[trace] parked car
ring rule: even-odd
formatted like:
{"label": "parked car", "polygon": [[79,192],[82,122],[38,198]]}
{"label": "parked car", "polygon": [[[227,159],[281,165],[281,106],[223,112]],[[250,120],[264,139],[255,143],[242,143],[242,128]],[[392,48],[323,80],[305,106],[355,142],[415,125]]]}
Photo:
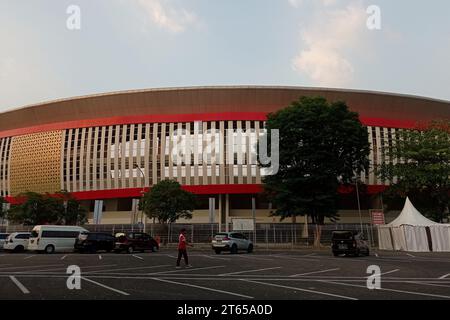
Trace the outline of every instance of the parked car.
{"label": "parked car", "polygon": [[369,246],[367,242],[362,234],[354,231],[342,230],[344,231],[333,231],[332,236],[332,250],[334,257],[342,254],[358,256],[362,254],[369,256],[370,252]]}
{"label": "parked car", "polygon": [[87,252],[94,253],[103,250],[107,252],[110,252],[115,249],[115,245],[116,239],[113,235],[107,233],[89,232],[81,232],[75,242],[74,248],[76,252]]}
{"label": "parked car", "polygon": [[18,252],[22,252],[28,249],[28,241],[30,236],[30,232],[16,232],[11,234],[7,237],[4,245],[3,248],[5,251]]}
{"label": "parked car", "polygon": [[154,252],[159,249],[159,245],[157,241],[148,234],[140,232],[130,232],[128,233],[122,233],[116,234],[115,252],[119,253],[124,251],[128,253],[132,253],[135,251],[139,251],[143,252],[146,250],[150,250]]}
{"label": "parked car", "polygon": [[226,232],[224,233],[219,233],[213,238],[212,243],[212,248],[216,254],[220,254],[223,251],[228,251],[233,254],[237,254],[239,250],[244,250],[249,253],[253,253],[253,243],[246,236],[241,233],[233,232]]}
{"label": "parked car", "polygon": [[68,226],[46,225],[34,226],[31,232],[27,250],[44,252],[50,254],[57,252],[73,251],[75,242],[81,232],[89,232],[85,229],[78,226]]}
{"label": "parked car", "polygon": [[10,235],[6,233],[0,233],[0,250],[2,250],[4,246],[4,243],[6,242],[6,238]]}

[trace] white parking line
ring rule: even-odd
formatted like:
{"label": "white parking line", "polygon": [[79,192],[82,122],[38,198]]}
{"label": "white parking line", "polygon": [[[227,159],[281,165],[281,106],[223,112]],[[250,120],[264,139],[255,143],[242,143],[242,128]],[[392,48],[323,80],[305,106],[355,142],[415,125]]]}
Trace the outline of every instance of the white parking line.
{"label": "white parking line", "polygon": [[102,256],[100,254],[99,256],[99,260],[102,260]]}
{"label": "white parking line", "polygon": [[132,255],[133,257],[141,260],[143,260],[145,259],[141,257],[136,255]]}
{"label": "white parking line", "polygon": [[26,260],[24,259],[29,259],[36,256],[34,255],[30,255],[32,256],[28,256],[23,259]]}
{"label": "white parking line", "polygon": [[242,279],[239,279],[242,281],[251,283],[255,283],[268,286],[276,287],[293,290],[306,292],[315,294],[322,295],[330,296],[336,298],[340,298],[350,300],[359,300],[356,298],[329,293],[318,291],[305,289],[296,287],[286,286],[269,283],[262,282],[258,281]]}
{"label": "white parking line", "polygon": [[253,256],[241,255],[235,255],[235,257],[244,258],[256,260],[267,261],[274,261],[274,259],[262,258]]}
{"label": "white parking line", "polygon": [[[18,272],[14,272],[17,273],[32,273],[36,272],[43,273],[52,271],[65,270],[63,271],[67,270],[67,267],[61,267],[59,268],[45,269],[37,270],[33,270]],[[80,267],[82,271],[83,271],[88,268],[96,268],[109,267],[116,266],[116,264],[113,264],[109,265],[104,265],[86,266],[82,266]]]}
{"label": "white parking line", "polygon": [[449,274],[444,275],[438,278],[441,279],[445,279],[450,276],[450,272]]}
{"label": "white parking line", "polygon": [[443,287],[450,288],[450,286],[446,285],[438,284],[423,282],[408,281],[407,283],[409,283],[421,285],[425,285],[439,287]]}
{"label": "white parking line", "polygon": [[318,271],[304,273],[300,274],[296,274],[289,277],[296,277],[309,275],[323,273],[334,271],[340,270],[340,268],[333,268],[335,269],[330,269]]}
{"label": "white parking line", "polygon": [[247,299],[254,299],[254,297],[249,296],[232,292],[228,291],[220,290],[206,287],[184,283],[167,280],[166,279],[152,278],[152,280],[169,283],[179,285],[186,286],[194,288],[221,293],[225,294],[230,295],[241,297]]}
{"label": "white parking line", "polygon": [[249,273],[261,271],[272,270],[277,269],[281,269],[281,267],[273,267],[271,268],[266,268],[260,269],[248,270],[236,272],[220,274],[219,276],[236,275],[238,274]]}
{"label": "white parking line", "polygon": [[9,276],[9,277],[17,287],[21,290],[23,294],[28,294],[31,292],[18,280],[17,279],[17,278],[13,276]]}
{"label": "white parking line", "polygon": [[387,271],[389,272],[380,273],[379,276],[385,275],[393,273],[400,271],[400,269],[394,269],[396,270]]}
{"label": "white parking line", "polygon": [[97,285],[106,289],[108,289],[114,292],[127,296],[129,296],[129,293],[113,288],[97,282],[87,278],[83,277],[80,278],[82,279],[89,282]]}
{"label": "white parking line", "polygon": [[375,253],[375,257],[379,258],[377,257],[379,257],[378,253]]}
{"label": "white parking line", "polygon": [[46,267],[50,267],[61,266],[61,264],[53,264],[51,265],[45,265],[29,266],[12,267],[4,267],[0,268],[0,272],[1,270],[10,269],[16,269],[33,268]]}
{"label": "white parking line", "polygon": [[[274,257],[287,259],[294,260],[306,261],[313,262],[320,262],[320,260],[317,260],[316,257],[309,258],[305,256],[301,257],[293,256],[277,255],[273,255]],[[321,259],[325,257],[320,257]]]}
{"label": "white parking line", "polygon": [[177,259],[177,257],[172,255],[166,254],[167,257],[168,255],[168,257]]}
{"label": "white parking line", "polygon": [[[450,299],[450,296],[438,295],[425,293],[408,291],[393,289],[385,288],[381,288],[378,290],[400,293],[404,293],[413,295],[426,296],[437,298],[441,298]],[[338,285],[344,286],[357,287],[367,289],[367,286],[356,285],[354,284],[340,283],[331,281],[319,280],[319,282],[321,282]]]}
{"label": "white parking line", "polygon": [[408,256],[414,258],[415,258],[417,257],[411,254],[407,253],[405,254]]}
{"label": "white parking line", "polygon": [[141,267],[123,268],[116,269],[104,270],[91,271],[87,272],[88,274],[95,273],[106,273],[118,271],[136,270],[143,269],[157,268],[162,267],[167,267],[172,265],[157,265],[155,266]]}
{"label": "white parking line", "polygon": [[184,269],[180,269],[169,271],[165,271],[154,273],[149,273],[148,275],[164,274],[169,273],[175,273],[183,271],[193,271],[204,270],[211,269],[222,268],[226,266],[212,266],[210,267],[194,268]]}
{"label": "white parking line", "polygon": [[68,256],[66,255],[65,255],[61,257],[61,260],[63,260]]}
{"label": "white parking line", "polygon": [[227,258],[211,257],[213,256],[204,255],[200,255],[203,257],[205,257],[211,259],[223,260],[227,260],[228,261],[232,259]]}

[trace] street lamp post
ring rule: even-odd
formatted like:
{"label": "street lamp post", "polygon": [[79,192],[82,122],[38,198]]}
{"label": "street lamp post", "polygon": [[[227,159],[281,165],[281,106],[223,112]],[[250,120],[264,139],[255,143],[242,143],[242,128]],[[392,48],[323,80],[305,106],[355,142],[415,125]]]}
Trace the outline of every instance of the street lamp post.
{"label": "street lamp post", "polygon": [[358,208],[359,216],[360,220],[361,234],[363,234],[363,228],[362,215],[361,210],[360,199],[358,183],[358,178],[357,176],[355,180],[356,190],[357,198]]}
{"label": "street lamp post", "polygon": [[[141,202],[143,198],[144,197],[145,189],[145,175],[140,166],[135,163],[134,166],[134,167],[138,169],[142,175],[144,181],[141,193]],[[143,231],[145,234],[146,230],[146,225],[144,217],[143,207],[142,206],[142,202],[141,205],[141,223],[143,223]]]}

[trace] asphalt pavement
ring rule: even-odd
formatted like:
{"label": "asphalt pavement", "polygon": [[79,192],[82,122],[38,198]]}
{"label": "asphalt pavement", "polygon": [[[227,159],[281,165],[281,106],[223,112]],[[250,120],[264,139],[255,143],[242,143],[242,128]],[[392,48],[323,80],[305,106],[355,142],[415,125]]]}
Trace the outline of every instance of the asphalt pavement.
{"label": "asphalt pavement", "polygon": [[[85,299],[190,300],[325,300],[366,300],[429,299],[450,300],[450,254],[444,253],[411,254],[373,251],[369,257],[335,257],[327,250],[300,250],[256,251],[252,254],[242,253],[234,255],[223,253],[219,256],[209,249],[196,249],[189,252],[191,268],[175,268],[177,251],[171,249],[163,249],[155,253],[117,254],[112,253],[82,254],[66,253],[49,255],[33,253],[13,254],[0,252],[0,299]],[[369,267],[380,272],[379,283],[374,276]],[[72,270],[79,270],[80,274],[74,274]]]}

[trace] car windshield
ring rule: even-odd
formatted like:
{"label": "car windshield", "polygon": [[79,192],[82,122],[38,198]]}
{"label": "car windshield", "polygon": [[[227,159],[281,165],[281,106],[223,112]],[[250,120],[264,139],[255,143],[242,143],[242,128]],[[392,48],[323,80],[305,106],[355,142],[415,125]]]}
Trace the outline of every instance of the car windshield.
{"label": "car windshield", "polygon": [[352,240],[354,236],[353,232],[349,231],[342,231],[340,232],[333,232],[332,238],[334,239],[341,240]]}
{"label": "car windshield", "polygon": [[127,239],[128,238],[124,235],[119,235],[116,237],[116,241],[119,242],[125,242]]}
{"label": "car windshield", "polygon": [[84,232],[83,232],[79,234],[78,238],[81,240],[86,240],[88,238],[89,234],[90,233]]}
{"label": "car windshield", "polygon": [[222,239],[229,236],[227,233],[220,233],[216,235],[215,238],[218,239]]}
{"label": "car windshield", "polygon": [[30,236],[30,238],[37,238],[39,235],[38,231],[34,230],[32,230]]}

